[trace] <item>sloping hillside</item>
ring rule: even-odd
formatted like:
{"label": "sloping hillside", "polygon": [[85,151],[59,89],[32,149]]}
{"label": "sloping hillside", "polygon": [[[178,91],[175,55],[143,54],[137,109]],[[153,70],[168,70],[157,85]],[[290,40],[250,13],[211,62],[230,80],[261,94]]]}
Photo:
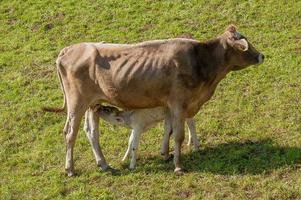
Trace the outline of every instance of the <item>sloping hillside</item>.
{"label": "sloping hillside", "polygon": [[[301,199],[301,45],[301,1],[220,1],[160,1],[146,0],[64,1],[30,0],[26,1],[2,0],[0,6],[0,199],[181,199],[185,198],[198,199]],[[230,73],[219,85],[214,96],[200,111],[196,118],[198,135],[202,147],[199,153],[184,146],[184,162],[188,173],[179,177],[174,175],[172,162],[167,163],[162,160],[159,152],[163,134],[163,124],[143,135],[139,151],[140,158],[135,171],[129,171],[126,164],[121,164],[121,159],[126,149],[130,131],[101,122],[101,134],[100,139],[106,158],[112,166],[120,169],[120,175],[115,176],[99,171],[95,163],[90,146],[82,130],[79,133],[75,148],[75,165],[78,176],[68,179],[64,173],[65,146],[62,131],[65,120],[65,115],[41,112],[41,107],[46,105],[58,107],[62,104],[63,98],[56,73],[55,60],[60,50],[65,46],[84,41],[103,41],[119,43],[128,43],[154,39],[174,37],[183,33],[192,33],[198,40],[206,40],[221,34],[230,23],[234,23],[238,28],[266,57],[264,64],[258,67],[251,67],[242,71]]]}

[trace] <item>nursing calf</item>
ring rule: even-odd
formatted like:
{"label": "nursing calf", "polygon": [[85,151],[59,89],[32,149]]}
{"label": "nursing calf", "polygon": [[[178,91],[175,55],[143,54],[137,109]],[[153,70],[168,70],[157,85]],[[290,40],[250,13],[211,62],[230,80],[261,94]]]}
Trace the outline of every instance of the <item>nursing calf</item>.
{"label": "nursing calf", "polygon": [[[168,109],[163,107],[159,107],[150,109],[140,109],[128,111],[119,111],[116,107],[106,106],[99,106],[99,108],[96,108],[99,115],[102,119],[114,125],[122,126],[127,128],[131,128],[132,132],[130,136],[127,150],[122,160],[124,161],[128,156],[131,151],[132,155],[130,165],[130,169],[132,169],[136,166],[137,152],[141,134],[157,124],[159,122],[165,119],[164,134],[164,140],[163,140],[161,153],[164,155],[165,159],[169,159],[169,138],[172,133],[172,129],[170,119],[170,114]],[[199,142],[196,135],[195,128],[195,121],[191,118],[186,120],[189,131],[189,136],[188,145],[192,144],[191,143],[191,138],[194,145],[195,149],[199,149]],[[86,133],[91,130],[89,128],[89,116],[86,116],[85,127],[84,129]]]}

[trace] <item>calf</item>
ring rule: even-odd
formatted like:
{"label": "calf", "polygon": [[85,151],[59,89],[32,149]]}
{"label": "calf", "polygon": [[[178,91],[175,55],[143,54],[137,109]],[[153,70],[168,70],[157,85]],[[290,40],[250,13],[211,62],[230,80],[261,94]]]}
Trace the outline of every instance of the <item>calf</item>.
{"label": "calf", "polygon": [[[163,107],[159,107],[150,109],[140,109],[128,111],[121,111],[115,107],[107,106],[100,106],[97,108],[97,112],[101,118],[110,123],[114,125],[122,126],[127,128],[131,128],[132,130],[129,140],[128,147],[126,152],[122,160],[124,162],[129,155],[131,149],[132,151],[132,156],[129,168],[134,169],[136,164],[137,154],[140,137],[141,134],[157,124],[159,122],[165,119],[164,136],[161,153],[167,161],[169,157],[169,138],[172,133],[170,118],[170,114],[168,109]],[[195,127],[195,123],[193,119],[189,117],[186,121],[189,131],[189,136],[188,145],[190,145],[192,139],[195,149],[198,150],[200,145],[196,135]],[[84,130],[86,132],[90,131],[89,126],[89,116],[86,116],[85,126]]]}

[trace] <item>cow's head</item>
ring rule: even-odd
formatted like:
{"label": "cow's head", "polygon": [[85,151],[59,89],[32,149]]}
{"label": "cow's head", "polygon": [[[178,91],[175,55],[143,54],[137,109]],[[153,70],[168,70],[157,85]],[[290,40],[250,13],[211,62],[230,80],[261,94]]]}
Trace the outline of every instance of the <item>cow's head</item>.
{"label": "cow's head", "polygon": [[231,25],[226,29],[226,31],[223,35],[226,47],[227,48],[226,53],[226,59],[230,66],[231,66],[231,70],[239,70],[244,68],[248,66],[257,64],[258,65],[262,63],[264,59],[264,55],[257,51],[253,46],[245,37],[238,32],[236,30],[235,26]]}

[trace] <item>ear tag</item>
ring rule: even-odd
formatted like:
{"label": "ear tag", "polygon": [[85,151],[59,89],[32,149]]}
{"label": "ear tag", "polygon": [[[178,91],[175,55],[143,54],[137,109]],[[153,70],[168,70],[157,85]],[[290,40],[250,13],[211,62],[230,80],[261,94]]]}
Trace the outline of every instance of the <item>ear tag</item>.
{"label": "ear tag", "polygon": [[239,32],[235,32],[234,34],[235,38],[240,39],[241,38],[241,34]]}

